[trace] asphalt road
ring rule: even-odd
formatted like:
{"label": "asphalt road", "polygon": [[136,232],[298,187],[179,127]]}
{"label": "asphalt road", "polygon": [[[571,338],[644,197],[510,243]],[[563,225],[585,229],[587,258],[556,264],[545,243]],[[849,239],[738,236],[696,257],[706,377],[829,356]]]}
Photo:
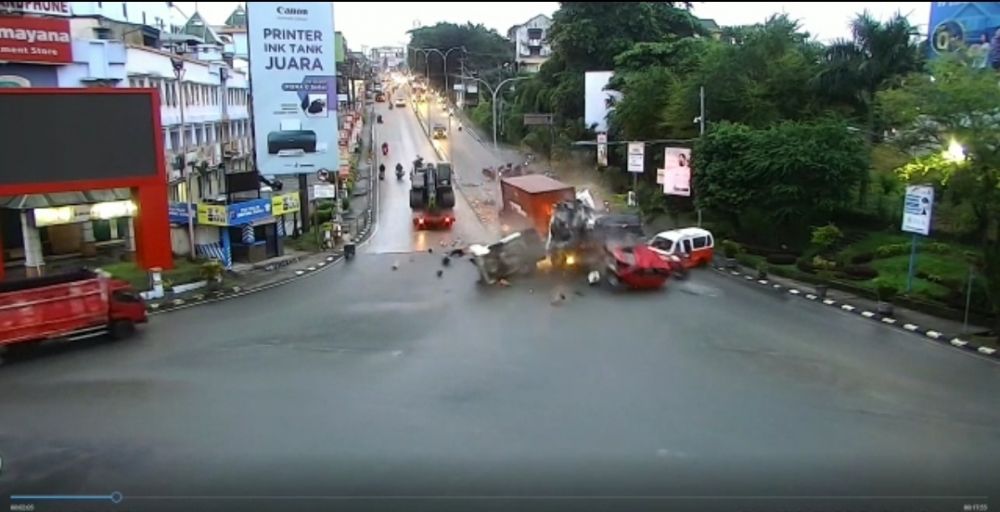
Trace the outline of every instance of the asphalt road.
{"label": "asphalt road", "polygon": [[[542,275],[501,289],[476,286],[474,266],[460,259],[443,268],[439,241],[484,234],[458,210],[457,234],[411,232],[404,185],[389,174],[380,189],[379,228],[361,256],[314,276],[258,294],[154,317],[135,340],[48,346],[0,367],[0,495],[44,493],[102,495],[120,491],[125,501],[65,505],[34,500],[35,510],[839,510],[961,510],[964,504],[989,503],[1000,473],[1000,374],[995,363],[827,308],[705,270],[655,293],[617,293],[583,285],[581,280]],[[411,112],[392,110],[380,130],[390,143],[390,158],[428,150]]]}

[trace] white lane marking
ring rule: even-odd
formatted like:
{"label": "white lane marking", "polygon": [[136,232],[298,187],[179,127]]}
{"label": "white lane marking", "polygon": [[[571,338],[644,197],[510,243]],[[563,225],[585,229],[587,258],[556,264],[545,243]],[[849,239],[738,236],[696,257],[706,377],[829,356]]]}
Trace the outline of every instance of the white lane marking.
{"label": "white lane marking", "polygon": [[875,316],[875,313],[868,311],[864,311],[860,314],[863,316],[867,318],[871,318]]}
{"label": "white lane marking", "polygon": [[908,323],[903,325],[903,328],[909,331],[913,332],[919,329],[919,327],[918,326],[913,324]]}
{"label": "white lane marking", "polygon": [[924,334],[928,337],[934,339],[939,339],[942,335],[941,333],[933,330],[929,330]]}
{"label": "white lane marking", "polygon": [[842,310],[850,312],[854,310],[856,308],[855,307],[848,304],[843,304],[841,307]]}
{"label": "white lane marking", "polygon": [[958,338],[955,338],[950,341],[950,344],[956,347],[963,347],[969,343],[965,341]]}

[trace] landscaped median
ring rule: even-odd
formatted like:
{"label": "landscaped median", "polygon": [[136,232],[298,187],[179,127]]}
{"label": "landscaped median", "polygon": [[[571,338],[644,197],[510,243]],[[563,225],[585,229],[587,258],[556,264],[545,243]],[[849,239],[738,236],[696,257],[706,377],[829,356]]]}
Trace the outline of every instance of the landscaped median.
{"label": "landscaped median", "polygon": [[[787,248],[771,249],[725,240],[719,245],[722,253],[750,270],[747,274],[759,279],[776,276],[808,284],[821,292],[826,289],[839,290],[860,298],[876,302],[879,313],[892,316],[892,305],[954,322],[963,322],[968,304],[968,319],[972,324],[992,325],[990,305],[983,280],[976,278],[977,253],[970,247],[955,243],[928,241],[918,244],[911,288],[907,290],[911,245],[911,237],[889,232],[859,232],[843,234],[835,226],[823,226],[814,230],[811,244],[805,250],[797,251]],[[984,328],[968,332],[953,332],[988,347],[998,347],[995,334]]]}

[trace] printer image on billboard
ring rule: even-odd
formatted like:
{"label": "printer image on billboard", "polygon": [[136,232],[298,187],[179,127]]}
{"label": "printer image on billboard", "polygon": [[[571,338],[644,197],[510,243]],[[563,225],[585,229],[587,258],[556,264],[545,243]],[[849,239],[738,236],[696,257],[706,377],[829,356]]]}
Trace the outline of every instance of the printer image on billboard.
{"label": "printer image on billboard", "polygon": [[267,145],[268,153],[281,156],[284,155],[290,156],[306,153],[315,153],[317,150],[317,137],[315,132],[311,130],[303,130],[300,123],[296,121],[283,121],[279,131],[273,131],[268,133],[267,138]]}

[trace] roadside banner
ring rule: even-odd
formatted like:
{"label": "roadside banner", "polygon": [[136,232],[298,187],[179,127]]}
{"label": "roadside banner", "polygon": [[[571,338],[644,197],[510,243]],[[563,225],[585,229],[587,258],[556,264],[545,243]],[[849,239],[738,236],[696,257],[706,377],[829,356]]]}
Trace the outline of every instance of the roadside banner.
{"label": "roadside banner", "polygon": [[929,235],[931,222],[933,204],[934,200],[934,191],[933,187],[926,185],[912,185],[906,187],[906,191],[904,199],[904,208],[902,224],[902,231],[926,236]]}
{"label": "roadside banner", "polygon": [[628,162],[627,171],[633,173],[644,173],[644,143],[638,142],[632,142],[628,144]]}
{"label": "roadside banner", "polygon": [[686,148],[666,148],[664,155],[664,178],[662,183],[664,194],[688,197],[691,195],[691,190],[690,149]]}
{"label": "roadside banner", "polygon": [[294,213],[300,211],[300,205],[299,194],[295,192],[273,196],[271,197],[272,204],[271,209],[272,215],[279,216],[288,213]]}
{"label": "roadside banner", "polygon": [[597,133],[597,165],[604,167],[608,166],[607,139],[607,133],[603,132]]}

